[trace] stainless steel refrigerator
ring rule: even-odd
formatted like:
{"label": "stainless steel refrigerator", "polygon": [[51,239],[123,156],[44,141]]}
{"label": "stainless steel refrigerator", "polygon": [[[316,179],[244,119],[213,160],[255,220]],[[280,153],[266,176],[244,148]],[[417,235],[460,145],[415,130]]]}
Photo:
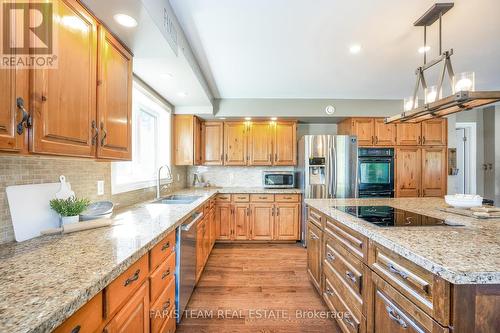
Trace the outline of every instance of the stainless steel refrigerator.
{"label": "stainless steel refrigerator", "polygon": [[[298,166],[297,172],[298,182],[303,194],[303,200],[311,198],[319,199],[336,198],[353,198],[358,197],[358,182],[357,178],[358,158],[358,145],[356,136],[339,135],[306,135],[301,138],[299,142],[298,153]],[[306,242],[307,213],[305,203],[302,202],[302,241],[305,246]]]}

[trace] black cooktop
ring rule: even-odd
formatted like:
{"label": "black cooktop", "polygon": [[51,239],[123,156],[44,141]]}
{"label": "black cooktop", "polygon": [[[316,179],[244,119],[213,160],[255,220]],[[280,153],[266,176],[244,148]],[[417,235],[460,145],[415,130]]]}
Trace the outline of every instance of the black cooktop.
{"label": "black cooktop", "polygon": [[454,225],[449,223],[444,220],[431,217],[388,206],[336,206],[335,208],[342,211],[376,225],[382,227],[432,226],[443,225],[443,226]]}

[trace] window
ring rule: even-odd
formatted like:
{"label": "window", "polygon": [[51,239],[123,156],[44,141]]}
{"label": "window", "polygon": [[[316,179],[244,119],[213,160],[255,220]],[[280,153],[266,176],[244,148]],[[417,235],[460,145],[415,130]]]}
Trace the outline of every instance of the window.
{"label": "window", "polygon": [[132,124],[132,153],[133,151],[132,161],[128,162],[112,162],[112,193],[115,194],[154,186],[156,182],[156,172],[161,165],[170,164],[171,136],[171,111],[167,105],[155,97],[139,84],[138,82],[134,81],[132,98],[133,106],[132,115],[133,119]]}

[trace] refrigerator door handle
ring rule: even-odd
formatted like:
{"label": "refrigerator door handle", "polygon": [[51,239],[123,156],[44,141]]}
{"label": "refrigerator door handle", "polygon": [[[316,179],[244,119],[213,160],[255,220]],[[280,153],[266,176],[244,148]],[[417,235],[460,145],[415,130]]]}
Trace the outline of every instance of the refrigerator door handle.
{"label": "refrigerator door handle", "polygon": [[333,147],[333,156],[334,170],[333,168],[334,180],[332,186],[333,197],[336,198],[337,194],[337,157],[337,153],[335,147]]}
{"label": "refrigerator door handle", "polygon": [[328,196],[329,198],[333,198],[335,197],[336,187],[336,166],[334,157],[335,155],[335,150],[333,146],[329,148],[328,155]]}

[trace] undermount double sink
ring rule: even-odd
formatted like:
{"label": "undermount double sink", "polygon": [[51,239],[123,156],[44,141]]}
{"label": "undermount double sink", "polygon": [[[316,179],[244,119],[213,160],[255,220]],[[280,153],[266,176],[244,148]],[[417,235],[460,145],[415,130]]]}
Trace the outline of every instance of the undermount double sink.
{"label": "undermount double sink", "polygon": [[197,200],[201,198],[201,196],[181,195],[169,195],[154,202],[154,203],[163,204],[190,204]]}

